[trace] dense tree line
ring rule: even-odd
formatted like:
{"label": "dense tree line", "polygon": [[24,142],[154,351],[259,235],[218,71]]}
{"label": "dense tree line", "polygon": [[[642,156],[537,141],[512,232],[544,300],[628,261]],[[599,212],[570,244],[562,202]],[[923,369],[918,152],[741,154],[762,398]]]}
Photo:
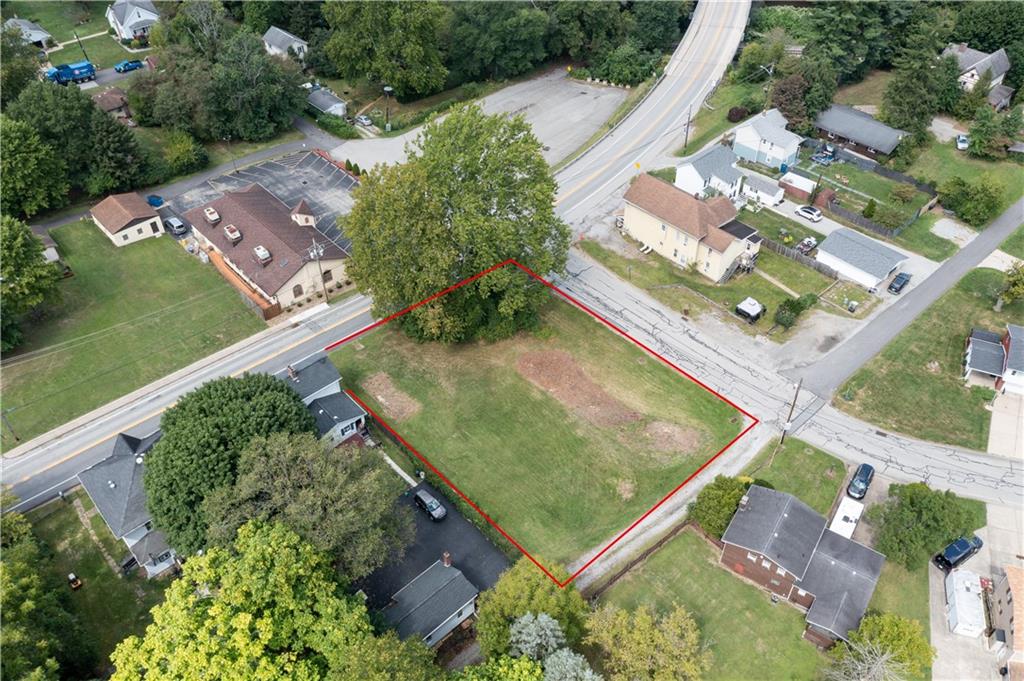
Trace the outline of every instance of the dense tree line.
{"label": "dense tree line", "polygon": [[[1,341],[0,348],[4,353],[17,346],[22,341],[21,321],[24,316],[39,307],[46,299],[55,295],[59,274],[56,264],[46,262],[43,256],[43,244],[25,223],[5,214],[0,216],[0,298],[3,304],[3,313],[0,317]],[[5,164],[10,155],[10,150],[5,150],[4,158]],[[4,169],[5,184],[9,182]],[[7,125],[1,120],[0,125]]]}

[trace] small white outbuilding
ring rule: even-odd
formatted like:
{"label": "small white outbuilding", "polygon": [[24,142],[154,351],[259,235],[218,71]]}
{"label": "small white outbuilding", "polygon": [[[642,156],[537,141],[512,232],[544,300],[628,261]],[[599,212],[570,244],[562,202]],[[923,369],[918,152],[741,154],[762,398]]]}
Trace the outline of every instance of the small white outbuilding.
{"label": "small white outbuilding", "polygon": [[952,633],[973,638],[980,636],[986,628],[985,610],[981,585],[979,575],[969,570],[954,570],[945,578],[946,608],[948,626]]}

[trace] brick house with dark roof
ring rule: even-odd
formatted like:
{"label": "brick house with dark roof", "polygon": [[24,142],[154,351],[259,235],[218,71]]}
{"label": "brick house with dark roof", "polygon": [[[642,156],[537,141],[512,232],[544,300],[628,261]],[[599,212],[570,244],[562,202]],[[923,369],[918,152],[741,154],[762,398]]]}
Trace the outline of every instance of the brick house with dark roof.
{"label": "brick house with dark roof", "polygon": [[91,219],[111,241],[116,247],[124,246],[150,237],[159,236],[164,233],[162,219],[154,208],[137,192],[110,195],[90,210]]}
{"label": "brick house with dark roof", "polygon": [[624,198],[623,228],[630,236],[680,267],[696,266],[697,271],[713,281],[720,282],[727,279],[741,260],[753,261],[759,251],[761,239],[752,228],[738,231],[726,228],[736,222],[737,210],[725,196],[715,196],[703,201],[673,185],[643,173],[633,181]]}
{"label": "brick house with dark roof", "polygon": [[966,343],[964,358],[964,380],[968,382],[979,383],[988,387],[994,387],[997,391],[1024,394],[1024,326],[1007,323],[1007,330],[1002,334],[980,329],[972,329]]}
{"label": "brick house with dark roof", "polygon": [[[289,207],[259,184],[253,184],[243,189],[226,192],[222,197],[186,212],[184,218],[194,226],[193,234],[204,249],[215,251],[250,290],[269,303],[286,307],[315,295],[334,283],[345,279],[345,260],[348,254],[315,229],[316,218],[308,201],[302,200],[294,207]],[[208,209],[212,209],[217,217],[216,222],[208,218]],[[314,242],[320,251],[318,264],[314,255]]]}
{"label": "brick house with dark roof", "polygon": [[777,596],[788,600],[807,612],[805,638],[826,648],[837,640],[846,640],[849,632],[857,628],[867,608],[885,560],[884,556],[863,545],[827,529],[825,518],[791,495],[753,485],[744,496],[722,539],[724,546],[720,561],[729,569],[751,580]]}

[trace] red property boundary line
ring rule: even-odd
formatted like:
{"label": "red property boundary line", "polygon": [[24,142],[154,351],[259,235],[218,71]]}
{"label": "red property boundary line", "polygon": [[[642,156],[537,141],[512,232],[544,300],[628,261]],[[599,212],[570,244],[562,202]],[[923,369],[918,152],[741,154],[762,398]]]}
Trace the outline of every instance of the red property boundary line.
{"label": "red property boundary line", "polygon": [[750,419],[751,423],[690,475],[620,533],[610,542],[565,580],[560,581],[446,476],[362,400],[350,390],[345,391],[395,438],[400,442],[503,536],[520,551],[557,585],[564,588],[679,491],[716,460],[760,422],[758,418],[733,402],[590,308],[514,259],[508,259],[439,292],[423,300],[373,323],[325,347],[323,351],[328,352],[350,341],[499,269],[511,265],[516,267],[572,305],[583,311],[629,341]]}

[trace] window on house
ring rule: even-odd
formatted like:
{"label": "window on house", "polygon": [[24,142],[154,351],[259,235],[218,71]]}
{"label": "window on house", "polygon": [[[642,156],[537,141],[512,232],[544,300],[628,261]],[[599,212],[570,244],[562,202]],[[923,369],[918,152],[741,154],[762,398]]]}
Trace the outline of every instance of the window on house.
{"label": "window on house", "polygon": [[143,233],[143,228],[141,227],[140,226],[137,230],[137,235],[142,235]]}
{"label": "window on house", "polygon": [[802,596],[801,597],[806,595],[806,593],[803,589],[799,589],[798,587],[797,592],[798,596]]}
{"label": "window on house", "polygon": [[125,241],[127,241],[129,237],[129,235],[127,234],[123,234],[122,236],[122,240]]}
{"label": "window on house", "polygon": [[753,562],[757,562],[757,557],[755,554],[748,552],[747,555],[747,559]]}
{"label": "window on house", "polygon": [[151,227],[152,233],[156,234],[160,231],[158,226],[156,222],[155,221],[151,223]]}
{"label": "window on house", "polygon": [[456,614],[456,617],[461,617],[463,614],[463,610],[460,609]]}
{"label": "window on house", "polygon": [[330,283],[333,279],[333,273],[330,269],[323,272],[323,283]]}
{"label": "window on house", "polygon": [[776,570],[777,574],[781,575],[785,575],[785,569],[781,567],[778,567]]}
{"label": "window on house", "polygon": [[770,561],[766,560],[762,560],[762,567],[768,569],[770,569],[771,565]]}
{"label": "window on house", "polygon": [[665,232],[667,228],[668,227],[664,224],[661,224],[661,228],[662,232]]}
{"label": "window on house", "polygon": [[159,563],[164,562],[170,559],[172,555],[171,551],[168,550],[160,554],[154,559],[154,563]]}
{"label": "window on house", "polygon": [[673,258],[679,257],[678,256],[678,249],[673,249]]}
{"label": "window on house", "polygon": [[301,284],[296,284],[293,288],[293,297],[299,297],[303,295],[303,288]]}

